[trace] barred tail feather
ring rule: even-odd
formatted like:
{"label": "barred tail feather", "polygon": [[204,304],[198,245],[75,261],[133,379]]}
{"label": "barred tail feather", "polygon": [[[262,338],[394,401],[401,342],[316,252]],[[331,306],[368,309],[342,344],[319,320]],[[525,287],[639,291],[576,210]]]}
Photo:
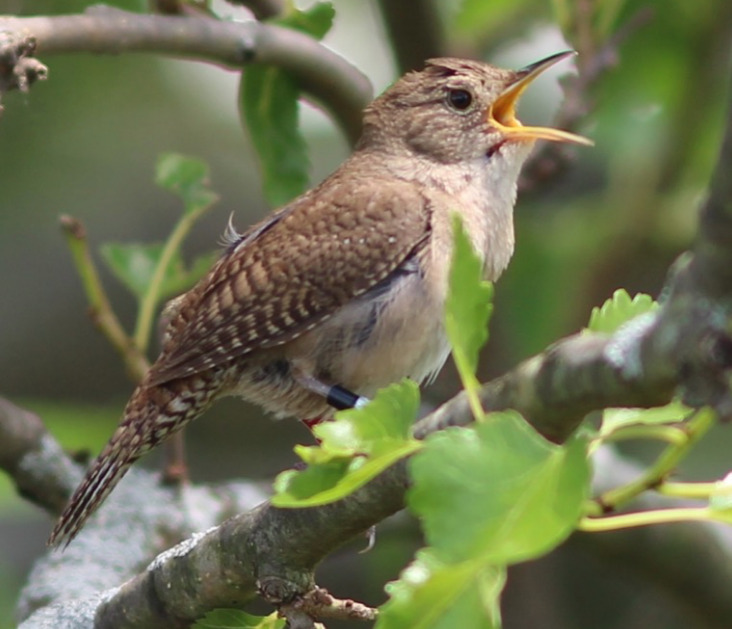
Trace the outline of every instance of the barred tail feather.
{"label": "barred tail feather", "polygon": [[49,538],[48,545],[66,547],[74,538],[94,511],[100,506],[135,461],[145,453],[205,410],[218,388],[209,380],[197,376],[160,386],[149,387],[144,384],[139,386],[128,403],[121,423],[101,453],[93,463],[81,484],[74,492]]}
{"label": "barred tail feather", "polygon": [[120,451],[110,456],[108,450],[112,444],[111,442],[95,461],[92,468],[87,474],[82,483],[75,491],[52,532],[48,542],[48,546],[68,546],[81,529],[89,517],[106,498],[139,455],[124,457]]}

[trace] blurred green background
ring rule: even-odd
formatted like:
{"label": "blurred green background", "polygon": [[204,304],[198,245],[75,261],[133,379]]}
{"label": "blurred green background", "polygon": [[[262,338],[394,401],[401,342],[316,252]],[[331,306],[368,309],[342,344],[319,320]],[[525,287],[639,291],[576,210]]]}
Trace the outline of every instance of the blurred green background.
{"label": "blurred green background", "polygon": [[[617,287],[658,295],[670,262],[693,241],[698,208],[716,157],[729,77],[732,5],[728,0],[444,0],[427,4],[437,17],[440,46],[449,53],[482,58],[507,67],[519,67],[570,46],[580,51],[579,63],[611,61],[587,93],[587,114],[578,130],[596,140],[595,149],[577,149],[569,166],[520,196],[516,211],[517,251],[511,266],[497,287],[490,342],[481,365],[482,378],[494,376],[586,323],[591,307],[602,303]],[[220,203],[200,222],[185,247],[190,256],[214,249],[230,213],[241,229],[269,211],[262,198],[256,161],[237,116],[237,74],[208,65],[137,55],[98,57],[79,55],[40,57],[50,68],[50,80],[34,86],[29,94],[7,93],[0,121],[0,395],[38,412],[65,447],[97,451],[112,431],[131,388],[118,358],[85,317],[86,304],[58,226],[58,215],[68,213],[84,221],[95,252],[101,243],[164,239],[179,211],[176,199],[153,185],[154,164],[159,153],[176,150],[208,161]],[[732,627],[732,619],[719,619],[719,625],[701,624],[690,605],[629,570],[603,564],[574,539],[560,552],[512,571],[505,602],[506,627],[581,628]],[[291,446],[310,437],[296,422],[272,422],[242,401],[223,401],[186,432],[193,480],[208,480],[242,476],[269,478],[292,462]],[[382,583],[398,573],[419,543],[413,524],[403,517],[381,534],[375,550],[364,557],[347,548],[326,563],[321,585],[376,605],[383,600]],[[43,552],[50,524],[46,516],[27,504],[0,477],[0,629],[11,627],[13,602],[34,557]],[[400,73],[377,1],[335,0],[336,22],[325,42],[367,73],[378,93]],[[323,114],[306,105],[301,113],[316,183],[349,154],[346,141]],[[561,98],[556,78],[570,68],[566,63],[533,85],[523,99],[519,116],[529,123],[550,123]],[[718,429],[687,464],[685,472],[693,478],[717,478],[730,468],[730,430]],[[89,2],[0,0],[0,14],[44,14],[81,11]],[[134,301],[107,272],[103,278],[122,320],[132,326]],[[430,405],[448,399],[459,389],[450,366],[424,395]],[[219,1],[213,5],[225,14],[243,18],[245,12]],[[641,459],[649,455],[644,448],[627,446],[626,452]],[[144,2],[114,2],[130,10],[144,10]]]}

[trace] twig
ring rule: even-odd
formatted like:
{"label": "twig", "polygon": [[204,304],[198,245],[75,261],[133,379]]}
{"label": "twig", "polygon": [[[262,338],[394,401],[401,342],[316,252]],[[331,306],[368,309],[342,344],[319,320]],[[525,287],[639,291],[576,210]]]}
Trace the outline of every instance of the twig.
{"label": "twig", "polygon": [[291,603],[279,605],[279,612],[282,617],[289,619],[292,614],[303,614],[312,619],[318,620],[373,621],[378,617],[378,611],[361,603],[348,599],[336,599],[325,589],[317,587]]}
{"label": "twig", "polygon": [[714,424],[716,418],[713,412],[708,409],[701,409],[684,425],[686,437],[683,442],[669,445],[661,454],[653,465],[638,478],[632,482],[604,493],[596,499],[605,512],[621,508],[644,491],[656,487],[672,473],[686,456],[691,448],[703,437]]}
{"label": "twig", "polygon": [[89,314],[94,324],[104,335],[121,356],[129,374],[136,383],[143,379],[149,368],[149,363],[137,345],[127,334],[114,313],[100,280],[93,260],[89,250],[84,227],[80,221],[67,215],[60,216],[60,222],[89,303]]}
{"label": "twig", "polygon": [[31,84],[37,80],[47,79],[47,68],[34,57],[36,45],[35,39],[15,33],[8,33],[0,31],[0,95],[13,89],[18,89],[22,92],[27,92]]}
{"label": "twig", "polygon": [[363,109],[372,98],[372,88],[368,79],[351,64],[309,36],[294,30],[257,22],[231,22],[202,17],[151,15],[133,13],[98,5],[89,9],[85,14],[50,17],[0,17],[0,32],[25,42],[36,42],[38,53],[44,55],[81,52],[111,54],[135,52],[154,53],[207,61],[235,69],[254,63],[277,66],[291,74],[303,90],[325,106],[353,143],[360,135]]}

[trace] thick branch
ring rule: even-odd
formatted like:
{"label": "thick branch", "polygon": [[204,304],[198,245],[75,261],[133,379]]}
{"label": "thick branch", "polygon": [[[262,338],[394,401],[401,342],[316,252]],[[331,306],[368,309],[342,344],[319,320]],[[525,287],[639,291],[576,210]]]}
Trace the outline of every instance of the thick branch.
{"label": "thick branch", "polygon": [[133,52],[155,53],[211,62],[237,69],[253,63],[278,66],[290,73],[304,91],[324,105],[338,122],[352,142],[360,136],[362,111],[372,97],[372,88],[367,78],[344,59],[309,36],[293,30],[257,22],[228,22],[202,17],[148,15],[131,13],[106,7],[92,7],[85,14],[53,17],[0,17],[0,33],[5,32],[7,40],[35,43],[38,54],[76,53],[83,52],[106,54]]}
{"label": "thick branch", "polygon": [[81,470],[62,450],[58,443],[52,438],[39,418],[34,414],[18,407],[0,397],[0,467],[7,472],[21,495],[54,515],[60,514],[71,492],[81,478]]}

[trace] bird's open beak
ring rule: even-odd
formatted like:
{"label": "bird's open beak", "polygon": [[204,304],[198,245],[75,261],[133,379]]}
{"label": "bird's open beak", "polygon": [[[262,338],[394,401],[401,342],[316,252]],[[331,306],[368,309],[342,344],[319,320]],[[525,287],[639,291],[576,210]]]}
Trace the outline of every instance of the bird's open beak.
{"label": "bird's open beak", "polygon": [[525,126],[515,117],[515,106],[521,94],[536,77],[544,71],[558,62],[576,53],[572,51],[566,51],[554,55],[532,64],[517,72],[517,79],[507,87],[490,108],[488,112],[488,122],[510,140],[517,139],[535,140],[539,139],[588,145],[593,145],[592,141],[584,137],[569,132],[547,127],[539,127]]}

